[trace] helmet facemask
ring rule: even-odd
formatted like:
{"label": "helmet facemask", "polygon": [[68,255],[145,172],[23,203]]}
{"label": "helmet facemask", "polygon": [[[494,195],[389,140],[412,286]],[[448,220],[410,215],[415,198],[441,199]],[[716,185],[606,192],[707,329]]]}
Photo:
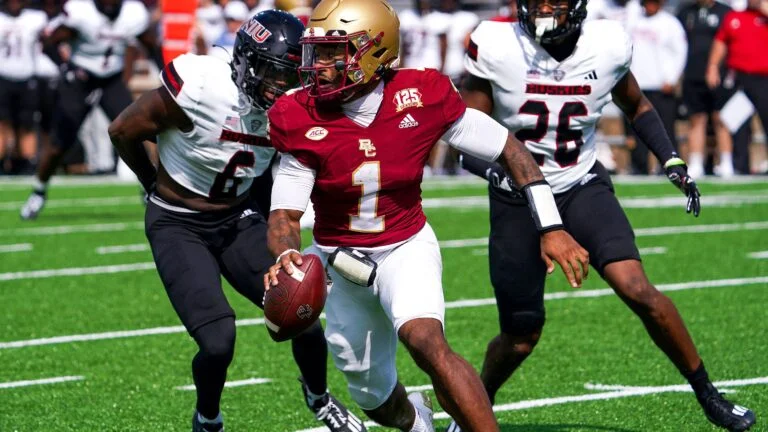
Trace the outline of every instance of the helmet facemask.
{"label": "helmet facemask", "polygon": [[[302,66],[298,69],[302,85],[307,88],[309,96],[318,98],[324,101],[346,100],[356,93],[359,88],[371,81],[373,76],[366,80],[366,75],[360,62],[364,56],[379,45],[384,33],[380,33],[372,38],[364,30],[346,35],[343,30],[330,30],[327,36],[322,28],[308,28],[300,41],[302,48]],[[376,71],[377,77],[388,68],[381,64]],[[373,52],[373,57],[377,58],[377,52]]]}
{"label": "helmet facemask", "polygon": [[246,105],[242,108],[254,107],[263,110],[269,109],[277,98],[290,89],[297,87],[299,82],[296,73],[299,57],[294,55],[296,62],[284,60],[259,51],[244,43],[236,43],[233,54],[232,69],[232,77],[235,83],[240,90],[241,106]]}
{"label": "helmet facemask", "polygon": [[518,0],[518,18],[525,32],[540,44],[557,44],[563,41],[576,32],[580,30],[582,23],[586,17],[586,0]]}

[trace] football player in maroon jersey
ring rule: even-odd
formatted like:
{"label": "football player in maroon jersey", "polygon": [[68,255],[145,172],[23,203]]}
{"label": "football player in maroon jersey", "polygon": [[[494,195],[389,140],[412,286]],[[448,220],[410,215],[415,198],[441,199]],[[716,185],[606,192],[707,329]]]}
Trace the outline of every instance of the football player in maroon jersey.
{"label": "football player in maroon jersey", "polygon": [[303,38],[303,66],[299,69],[305,86],[280,98],[268,113],[271,142],[283,154],[273,189],[267,244],[277,261],[265,278],[266,288],[275,283],[277,270],[293,274],[293,263],[301,263],[299,219],[311,198],[316,214],[313,245],[306,251],[321,256],[332,280],[325,310],[327,317],[326,337],[336,365],[345,375],[353,399],[376,423],[406,431],[433,431],[431,404],[424,393],[406,394],[394,367],[398,339],[404,344],[419,367],[429,374],[440,404],[465,430],[491,432],[499,429],[476,371],[449,347],[443,333],[444,304],[441,280],[442,264],[437,240],[422,211],[420,188],[424,165],[431,149],[441,137],[456,148],[487,160],[497,160],[509,170],[511,180],[526,192],[535,222],[540,229],[542,256],[551,272],[558,261],[573,286],[579,286],[587,271],[588,255],[564,230],[552,194],[533,158],[516,138],[487,115],[467,108],[448,78],[432,69],[396,69],[399,52],[399,22],[394,9],[382,0],[323,0],[313,11]]}

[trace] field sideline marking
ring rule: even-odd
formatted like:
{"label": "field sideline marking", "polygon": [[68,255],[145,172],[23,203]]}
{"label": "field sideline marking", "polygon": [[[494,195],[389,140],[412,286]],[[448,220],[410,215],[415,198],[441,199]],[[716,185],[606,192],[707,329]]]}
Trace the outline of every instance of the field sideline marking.
{"label": "field sideline marking", "polygon": [[31,236],[44,236],[77,233],[117,232],[144,229],[144,221],[138,222],[114,223],[83,224],[85,225],[61,225],[36,227],[16,228],[4,229],[0,230],[0,237],[6,237],[13,236],[15,237],[28,235]]}
{"label": "field sideline marking", "polygon": [[[667,386],[631,387],[624,387],[620,389],[616,386],[616,390],[597,393],[593,393],[528,400],[497,405],[492,408],[494,412],[505,412],[557,405],[591,401],[605,400],[637,396],[651,395],[664,393],[686,391],[690,390],[690,385],[671,385]],[[734,387],[764,384],[768,384],[768,377],[761,377],[757,378],[725,381],[712,383],[717,387]],[[322,427],[303,429],[296,432],[327,432],[328,428]],[[436,420],[450,419],[449,415],[444,412],[436,412],[434,416]],[[364,426],[371,428],[381,426],[371,421],[367,421]],[[680,390],[686,386],[689,390]],[[587,383],[585,387],[591,384]]]}
{"label": "field sideline marking", "polygon": [[[239,387],[243,386],[263,384],[272,382],[272,379],[266,378],[250,378],[250,379],[235,381],[227,381],[224,385],[225,388]],[[188,385],[175,387],[176,390],[192,391],[196,390],[196,386],[194,384]]]}
{"label": "field sideline marking", "polygon": [[[81,208],[109,206],[115,206],[132,204],[139,205],[142,201],[138,193],[130,196],[123,196],[105,197],[54,199],[46,200],[45,208]],[[11,201],[7,202],[0,202],[0,211],[18,211],[25,203],[25,201]]]}
{"label": "field sideline marking", "polygon": [[[104,340],[166,334],[183,333],[187,330],[182,326],[169,326],[134,330],[114,331],[97,333],[61,336],[34,339],[0,342],[0,349],[6,349],[89,341]],[[655,285],[660,291],[674,291],[760,284],[768,283],[768,276],[761,277],[741,278],[698,281]],[[577,290],[548,293],[544,297],[547,301],[573,298],[593,298],[613,295],[613,290],[609,288],[604,289],[582,290]],[[495,298],[486,298],[482,299],[471,299],[446,302],[445,307],[449,309],[487,306],[495,304]],[[235,324],[240,327],[264,324],[264,318],[238,319]]]}
{"label": "field sideline marking", "polygon": [[33,245],[29,243],[21,243],[17,244],[12,244],[0,245],[0,253],[7,253],[20,252],[29,251],[33,250]]}
{"label": "field sideline marking", "polygon": [[[659,255],[666,254],[669,250],[665,247],[648,247],[646,248],[639,248],[638,250],[641,256],[654,255]],[[477,256],[487,256],[489,252],[487,248],[480,249],[474,249],[471,251],[472,255]]]}
{"label": "field sideline marking", "polygon": [[[66,198],[46,200],[46,208],[81,208],[104,207],[135,205],[137,208],[141,203],[141,197],[137,194],[129,196],[95,197],[89,198]],[[768,203],[768,191],[758,190],[741,193],[734,191],[716,193],[702,196],[701,203],[704,207],[719,207],[752,204],[759,204]],[[619,201],[624,208],[657,208],[684,207],[686,199],[682,194],[666,194],[658,196],[626,197],[619,197]],[[488,207],[488,195],[474,195],[438,198],[424,198],[422,202],[423,208],[455,208],[460,209],[483,208]],[[11,201],[7,202],[0,202],[0,211],[18,211],[23,205],[25,201]]]}
{"label": "field sideline marking", "polygon": [[138,244],[129,244],[125,245],[105,246],[95,248],[97,254],[102,255],[111,254],[115,254],[129,252],[142,252],[151,250],[149,244],[145,243],[140,243]]}
{"label": "field sideline marking", "polygon": [[[0,237],[41,236],[45,236],[78,233],[117,232],[132,230],[144,230],[144,221],[140,222],[114,223],[75,225],[68,225],[20,228],[0,229]],[[749,222],[720,224],[707,224],[638,228],[634,229],[636,236],[652,236],[672,234],[704,233],[761,230],[768,229],[768,221],[753,221]],[[465,242],[471,239],[441,241],[441,245],[448,244],[450,248],[450,242]],[[479,243],[473,245],[480,246],[487,244],[487,239],[476,239]]]}
{"label": "field sideline marking", "polygon": [[755,259],[768,259],[768,251],[758,251],[756,252],[749,253],[746,255],[750,258]]}
{"label": "field sideline marking", "polygon": [[107,274],[136,271],[155,270],[155,262],[141,262],[139,263],[86,267],[80,267],[53,269],[0,273],[0,281],[6,281],[24,279],[34,279],[64,276],[75,276],[99,274]]}
{"label": "field sideline marking", "polygon": [[59,383],[84,380],[86,378],[83,376],[63,376],[61,377],[57,377],[34,380],[30,380],[18,381],[12,382],[0,383],[0,389],[23,387],[37,385],[42,385]]}

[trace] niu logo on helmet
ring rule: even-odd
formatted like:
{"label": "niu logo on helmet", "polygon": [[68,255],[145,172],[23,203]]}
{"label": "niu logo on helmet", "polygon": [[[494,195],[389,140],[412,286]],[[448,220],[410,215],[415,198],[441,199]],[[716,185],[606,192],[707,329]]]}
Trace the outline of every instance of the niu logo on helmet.
{"label": "niu logo on helmet", "polygon": [[255,19],[251,19],[251,20],[244,23],[241,28],[243,30],[248,34],[258,43],[263,43],[270,37],[272,33],[263,25]]}

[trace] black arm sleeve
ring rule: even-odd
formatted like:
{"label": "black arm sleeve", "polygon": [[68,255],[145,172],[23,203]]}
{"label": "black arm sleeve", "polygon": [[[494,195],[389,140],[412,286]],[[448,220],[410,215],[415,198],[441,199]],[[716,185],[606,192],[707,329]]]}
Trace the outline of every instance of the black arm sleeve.
{"label": "black arm sleeve", "polygon": [[506,174],[501,166],[497,163],[493,162],[489,162],[462,152],[460,155],[460,166],[473,174],[478,176],[486,180],[488,180],[490,173],[495,172],[502,178],[506,176]]}
{"label": "black arm sleeve", "polygon": [[654,108],[642,114],[631,124],[637,136],[651,151],[663,165],[671,158],[678,157],[671,142],[661,119]]}

